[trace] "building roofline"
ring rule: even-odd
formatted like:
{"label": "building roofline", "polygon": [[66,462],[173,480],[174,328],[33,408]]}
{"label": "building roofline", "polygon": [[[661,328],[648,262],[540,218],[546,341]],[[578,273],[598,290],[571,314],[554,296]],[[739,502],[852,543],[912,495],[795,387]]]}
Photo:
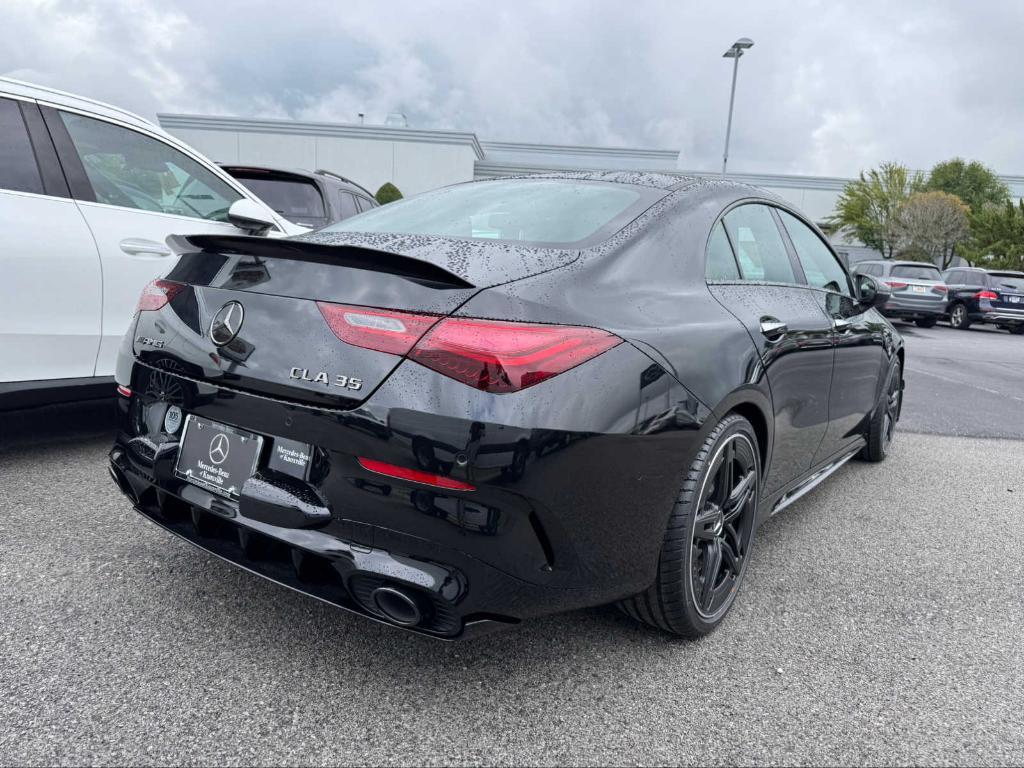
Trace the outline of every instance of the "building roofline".
{"label": "building roofline", "polygon": [[426,130],[385,126],[259,118],[159,113],[157,117],[161,127],[166,130],[188,129],[261,133],[269,132],[282,134],[316,136],[331,136],[388,141],[400,141],[470,146],[478,159],[482,160],[485,154],[475,133],[444,130]]}
{"label": "building roofline", "polygon": [[486,153],[491,152],[517,152],[533,154],[578,155],[629,157],[648,160],[653,159],[675,162],[680,154],[678,150],[604,146],[580,145],[561,145],[521,142],[482,141],[481,145]]}

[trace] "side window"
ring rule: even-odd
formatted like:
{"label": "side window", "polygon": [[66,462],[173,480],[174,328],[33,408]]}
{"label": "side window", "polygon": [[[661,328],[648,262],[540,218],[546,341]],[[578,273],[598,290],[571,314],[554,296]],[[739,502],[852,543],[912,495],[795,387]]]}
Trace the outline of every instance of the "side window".
{"label": "side window", "polygon": [[723,223],[715,223],[707,248],[706,269],[706,279],[713,280],[737,280],[740,276],[731,246],[726,236]]}
{"label": "side window", "polygon": [[812,229],[788,212],[780,210],[779,214],[789,235],[808,282],[811,286],[828,290],[847,296],[853,296],[846,273],[841,264],[831,251]]}
{"label": "side window", "polygon": [[879,277],[883,275],[884,270],[884,266],[879,264],[873,264],[867,266],[864,271],[868,274],[874,276]]}
{"label": "side window", "polygon": [[369,210],[377,206],[369,199],[360,195],[356,195],[356,200],[358,208],[362,212]]}
{"label": "side window", "polygon": [[730,211],[722,220],[735,247],[737,260],[744,280],[789,283],[797,283],[791,263],[780,233],[769,208],[763,205],[747,204]]}
{"label": "side window", "polygon": [[98,202],[125,207],[216,221],[227,221],[228,207],[242,196],[205,167],[165,143],[132,130],[99,120],[61,111],[60,116],[67,129]]}
{"label": "side window", "polygon": [[952,270],[945,272],[943,277],[945,282],[949,284],[957,284],[961,283],[961,272],[958,270]]}
{"label": "side window", "polygon": [[356,206],[355,199],[353,195],[347,192],[339,192],[340,212],[341,219],[349,218],[359,212]]}
{"label": "side window", "polygon": [[986,283],[986,277],[985,273],[971,270],[973,271],[964,271],[964,284],[974,287],[985,287]]}
{"label": "side window", "polygon": [[44,190],[42,181],[29,136],[18,102],[10,99],[0,99],[0,189],[42,194]]}

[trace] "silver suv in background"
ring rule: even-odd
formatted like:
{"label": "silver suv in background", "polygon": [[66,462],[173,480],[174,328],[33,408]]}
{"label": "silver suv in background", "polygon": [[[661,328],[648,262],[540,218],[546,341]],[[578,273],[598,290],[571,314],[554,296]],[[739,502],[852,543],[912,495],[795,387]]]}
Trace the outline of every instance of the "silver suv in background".
{"label": "silver suv in background", "polygon": [[933,327],[945,314],[948,296],[948,288],[938,268],[932,264],[912,261],[871,260],[859,262],[854,267],[855,274],[869,275],[885,283],[891,289],[891,298],[878,310],[886,317],[911,321],[923,328]]}

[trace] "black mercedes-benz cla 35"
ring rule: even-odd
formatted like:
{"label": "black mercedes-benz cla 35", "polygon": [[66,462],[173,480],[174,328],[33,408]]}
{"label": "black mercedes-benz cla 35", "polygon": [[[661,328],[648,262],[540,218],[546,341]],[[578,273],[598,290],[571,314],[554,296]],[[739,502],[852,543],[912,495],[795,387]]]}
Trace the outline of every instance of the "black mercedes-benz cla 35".
{"label": "black mercedes-benz cla 35", "polygon": [[641,622],[691,638],[713,631],[736,600],[760,525],[856,455],[873,462],[885,458],[901,408],[903,342],[877,310],[887,290],[867,275],[856,283],[817,229],[786,202],[743,184],[642,173],[566,173],[464,183],[384,206],[314,233],[288,239],[208,235],[171,238],[180,258],[168,275],[145,288],[118,365],[119,432],[109,457],[112,477],[140,514],[179,537],[266,578],[367,617],[441,638],[458,638],[558,611],[613,602]]}

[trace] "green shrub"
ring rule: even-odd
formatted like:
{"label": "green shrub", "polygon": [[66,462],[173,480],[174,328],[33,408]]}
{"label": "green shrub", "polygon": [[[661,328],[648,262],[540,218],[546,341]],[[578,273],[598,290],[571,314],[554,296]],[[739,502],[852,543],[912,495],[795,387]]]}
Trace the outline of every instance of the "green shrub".
{"label": "green shrub", "polygon": [[379,204],[383,205],[404,198],[399,189],[393,183],[386,182],[377,190],[375,197]]}

